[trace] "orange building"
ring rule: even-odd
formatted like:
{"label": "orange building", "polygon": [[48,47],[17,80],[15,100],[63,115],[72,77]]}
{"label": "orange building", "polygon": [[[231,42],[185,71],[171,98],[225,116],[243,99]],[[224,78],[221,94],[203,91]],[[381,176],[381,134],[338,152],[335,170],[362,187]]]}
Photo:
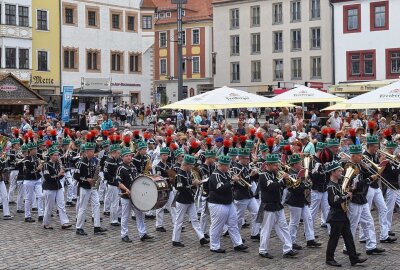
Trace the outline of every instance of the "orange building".
{"label": "orange building", "polygon": [[[213,53],[213,41],[212,0],[189,0],[183,7],[183,61],[184,97],[190,97],[213,89],[213,80],[215,61],[215,56]],[[178,100],[177,81],[178,67],[177,54],[177,9],[176,5],[171,3],[171,0],[152,0],[157,8],[155,15],[155,33],[154,56],[154,68],[156,101],[164,104],[168,102],[174,102]]]}

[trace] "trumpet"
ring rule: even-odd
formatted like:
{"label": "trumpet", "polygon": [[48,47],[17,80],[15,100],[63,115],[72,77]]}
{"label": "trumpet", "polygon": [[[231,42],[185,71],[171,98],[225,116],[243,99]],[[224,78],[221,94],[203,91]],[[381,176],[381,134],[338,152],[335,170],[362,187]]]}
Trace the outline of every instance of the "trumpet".
{"label": "trumpet", "polygon": [[231,178],[234,176],[238,176],[239,180],[238,179],[238,184],[244,187],[246,187],[250,189],[252,187],[251,184],[250,184],[244,179],[240,176],[244,168],[237,174],[235,174],[232,169],[231,171],[230,169],[229,173]]}
{"label": "trumpet", "polygon": [[286,180],[283,179],[283,174],[288,172],[290,170],[290,166],[288,165],[283,165],[283,167],[277,172],[277,176],[278,180],[282,180],[284,181],[286,186],[290,188],[296,188],[300,185],[301,181],[301,179],[296,179],[292,177],[291,178],[290,174]]}
{"label": "trumpet", "polygon": [[377,151],[380,155],[384,155],[389,161],[395,163],[395,165],[400,165],[400,161],[397,159],[396,155],[393,155],[386,152],[382,150],[378,149]]}

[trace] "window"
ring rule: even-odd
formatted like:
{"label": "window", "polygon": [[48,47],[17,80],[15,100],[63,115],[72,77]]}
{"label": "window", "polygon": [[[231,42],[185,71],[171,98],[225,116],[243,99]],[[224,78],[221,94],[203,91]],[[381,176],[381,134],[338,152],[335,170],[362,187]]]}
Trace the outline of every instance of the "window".
{"label": "window", "polygon": [[301,50],[301,30],[293,30],[291,31],[292,39],[292,50]]}
{"label": "window", "polygon": [[142,29],[152,29],[152,16],[143,16],[142,19]]}
{"label": "window", "polygon": [[389,1],[382,1],[378,2],[374,2],[370,3],[370,30],[372,31],[387,30],[389,29]]}
{"label": "window", "polygon": [[255,6],[251,7],[251,26],[259,26],[260,24],[260,6]]}
{"label": "window", "polygon": [[199,74],[200,72],[200,57],[193,57],[192,60],[192,73],[195,74]]}
{"label": "window", "polygon": [[274,60],[274,80],[283,80],[283,59],[276,59],[278,60]]}
{"label": "window", "polygon": [[4,22],[8,25],[16,25],[16,6],[14,5],[6,4],[5,7],[5,14],[6,22]]}
{"label": "window", "polygon": [[321,47],[321,33],[320,28],[311,28],[311,49],[320,49]]}
{"label": "window", "polygon": [[261,40],[260,33],[253,33],[255,34],[251,34],[251,52],[252,54],[256,54],[260,53],[261,47],[260,42],[261,44]]}
{"label": "window", "polygon": [[376,77],[375,71],[376,69],[376,61],[375,50],[369,50],[365,51],[353,51],[347,52],[347,80],[361,80],[370,79],[374,80]]}
{"label": "window", "polygon": [[73,25],[77,26],[78,21],[77,14],[77,5],[70,3],[63,3],[63,12],[62,16],[63,20],[63,24],[69,25]]}
{"label": "window", "polygon": [[283,50],[283,32],[281,31],[275,31],[277,32],[273,32],[273,39],[274,45],[273,43],[274,52],[282,52]]}
{"label": "window", "polygon": [[301,62],[301,58],[292,58],[291,63],[292,76],[292,80],[301,80],[302,74]]}
{"label": "window", "polygon": [[233,35],[235,36],[231,36],[231,55],[239,55],[240,53],[240,40],[238,35]]}
{"label": "window", "polygon": [[101,54],[99,51],[95,50],[88,50],[87,53],[87,70],[91,71],[95,71],[100,70],[99,65],[99,57]]}
{"label": "window", "polygon": [[48,71],[48,52],[46,51],[39,51],[38,50],[37,55],[38,71]]}
{"label": "window", "polygon": [[77,63],[78,58],[77,60],[78,51],[77,49],[69,48],[65,48],[64,51],[63,55],[64,69],[77,69],[78,66]]}
{"label": "window", "polygon": [[386,78],[389,79],[398,79],[400,75],[400,48],[395,48],[397,49],[386,49]]}
{"label": "window", "polygon": [[200,30],[198,29],[193,29],[192,32],[192,45],[199,45],[200,43]]}
{"label": "window", "polygon": [[343,32],[346,33],[361,32],[361,7],[360,3],[355,5],[348,5],[343,7],[343,16],[344,20],[343,25]]}
{"label": "window", "polygon": [[253,82],[257,82],[261,81],[261,61],[252,61],[251,64],[251,81]]}
{"label": "window", "polygon": [[159,46],[160,48],[164,48],[167,47],[167,33],[165,32],[160,32],[159,35]]}
{"label": "window", "polygon": [[129,72],[132,73],[139,73],[142,71],[141,68],[141,64],[142,58],[141,54],[137,53],[131,53],[129,56]]}
{"label": "window", "polygon": [[293,22],[297,22],[301,21],[301,2],[299,1],[295,1],[291,2],[291,21]]}
{"label": "window", "polygon": [[74,24],[74,10],[71,8],[66,8],[65,11],[65,23],[68,24]]}
{"label": "window", "polygon": [[232,84],[234,82],[240,82],[240,63],[238,62],[232,62],[231,65],[231,80]]}
{"label": "window", "polygon": [[163,19],[165,17],[165,13],[159,13],[158,17],[161,19]]}
{"label": "window", "polygon": [[118,72],[123,72],[123,65],[124,67],[123,60],[123,53],[121,52],[111,52],[111,71]]}
{"label": "window", "polygon": [[6,48],[5,50],[6,64],[6,68],[15,69],[16,67],[16,48]]}
{"label": "window", "polygon": [[320,0],[311,0],[311,19],[319,19],[320,17]]}
{"label": "window", "polygon": [[169,18],[171,17],[171,12],[166,12],[166,17]]}
{"label": "window", "polygon": [[273,24],[281,24],[283,22],[282,19],[282,3],[276,3],[274,4],[273,5]]}
{"label": "window", "polygon": [[135,20],[136,16],[132,15],[128,15],[130,16],[127,16],[127,30],[130,31],[135,31]]}
{"label": "window", "polygon": [[20,6],[18,8],[19,22],[19,26],[28,27],[29,27],[29,9],[28,7]]}
{"label": "window", "polygon": [[239,9],[231,9],[230,12],[230,25],[231,29],[239,28]]}
{"label": "window", "polygon": [[96,11],[90,10],[87,13],[88,19],[87,17],[87,22],[89,26],[93,26],[96,27],[97,25],[97,16]]}
{"label": "window", "polygon": [[48,26],[47,11],[43,10],[37,10],[37,29],[40,30],[48,30]]}
{"label": "window", "polygon": [[29,69],[29,49],[19,49],[19,69]]}
{"label": "window", "polygon": [[111,17],[112,29],[120,30],[121,28],[121,18],[120,14],[111,14]]}
{"label": "window", "polygon": [[161,59],[160,60],[160,74],[162,75],[166,75],[167,73],[167,59],[163,59],[165,58]]}
{"label": "window", "polygon": [[321,57],[311,57],[311,78],[314,79],[320,79],[321,77]]}

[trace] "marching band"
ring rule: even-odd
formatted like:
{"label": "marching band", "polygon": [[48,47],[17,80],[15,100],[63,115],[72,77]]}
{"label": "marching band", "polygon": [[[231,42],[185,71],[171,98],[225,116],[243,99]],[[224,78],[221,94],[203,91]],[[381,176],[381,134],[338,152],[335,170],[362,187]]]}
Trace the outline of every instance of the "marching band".
{"label": "marching band", "polygon": [[[21,133],[17,128],[13,128],[8,148],[0,158],[0,172],[9,172],[9,188],[8,193],[4,180],[0,178],[0,192],[5,220],[13,219],[8,204],[16,204],[16,213],[24,213],[25,222],[32,223],[36,221],[32,214],[32,208],[37,208],[38,218],[44,229],[53,229],[51,222],[53,208],[57,207],[61,228],[65,230],[72,226],[65,207],[73,207],[76,200],[76,235],[88,235],[84,229],[87,208],[90,201],[95,235],[104,234],[108,230],[101,226],[100,204],[104,204],[104,216],[109,215],[109,224],[121,227],[121,240],[126,243],[132,242],[128,233],[128,222],[133,212],[141,242],[154,239],[146,232],[145,215],[154,212],[156,232],[165,233],[165,213],[170,213],[172,220],[172,247],[184,247],[181,237],[184,221],[188,217],[201,245],[209,245],[211,252],[226,253],[221,244],[221,235],[230,235],[234,251],[249,251],[240,231],[245,224],[250,223],[250,240],[259,241],[259,257],[273,259],[275,251],[271,250],[269,243],[273,228],[283,245],[282,252],[285,258],[298,256],[298,250],[304,249],[299,243],[303,235],[297,232],[302,221],[307,248],[318,248],[326,244],[326,264],[333,266],[342,266],[333,258],[341,235],[344,241],[343,253],[348,254],[351,265],[365,262],[367,258],[356,252],[355,243],[356,229],[360,231],[360,241],[365,243],[365,251],[368,256],[385,252],[384,248],[378,246],[375,227],[370,208],[376,207],[379,218],[380,245],[397,241],[392,229],[393,212],[396,204],[400,206],[400,158],[393,153],[397,145],[390,130],[377,132],[375,123],[369,123],[369,134],[357,137],[355,130],[350,129],[347,134],[340,134],[326,128],[321,131],[317,141],[305,133],[298,133],[296,142],[304,151],[299,151],[287,140],[292,134],[286,134],[282,139],[268,138],[266,131],[250,129],[246,135],[216,135],[204,131],[182,133],[169,126],[167,130],[144,131],[91,130],[81,134],[65,128],[61,136],[50,130],[46,141],[41,130],[36,134],[32,131]],[[314,228],[319,222],[329,233],[328,243],[318,243]],[[288,221],[284,211],[290,215]]]}

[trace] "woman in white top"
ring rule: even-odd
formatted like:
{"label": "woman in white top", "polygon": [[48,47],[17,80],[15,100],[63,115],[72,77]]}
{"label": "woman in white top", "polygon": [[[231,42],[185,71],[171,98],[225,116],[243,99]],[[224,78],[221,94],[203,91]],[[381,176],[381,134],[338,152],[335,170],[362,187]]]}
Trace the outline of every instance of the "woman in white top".
{"label": "woman in white top", "polygon": [[89,112],[89,127],[92,128],[96,126],[97,122],[97,116],[95,116],[93,112]]}

